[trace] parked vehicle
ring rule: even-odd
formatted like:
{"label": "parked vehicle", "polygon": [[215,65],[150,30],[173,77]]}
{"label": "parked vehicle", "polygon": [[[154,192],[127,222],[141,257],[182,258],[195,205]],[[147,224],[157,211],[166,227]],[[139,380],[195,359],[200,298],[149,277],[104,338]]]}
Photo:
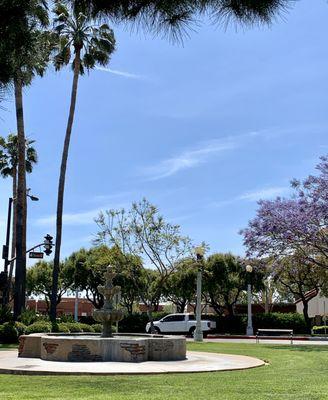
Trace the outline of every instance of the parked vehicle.
{"label": "parked vehicle", "polygon": [[[170,314],[158,321],[154,321],[154,328],[156,333],[187,334],[193,335],[196,327],[196,318],[194,314],[185,313],[185,314],[180,313],[178,314]],[[202,320],[201,323],[203,334],[205,336],[216,327],[216,323],[214,321],[206,320]],[[146,332],[150,334],[150,323],[147,323],[146,328]]]}

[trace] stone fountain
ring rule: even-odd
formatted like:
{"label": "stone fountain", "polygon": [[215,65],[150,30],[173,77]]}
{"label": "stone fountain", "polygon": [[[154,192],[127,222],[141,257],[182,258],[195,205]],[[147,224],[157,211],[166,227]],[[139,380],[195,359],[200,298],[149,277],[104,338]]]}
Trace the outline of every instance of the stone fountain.
{"label": "stone fountain", "polygon": [[102,309],[94,311],[94,318],[103,324],[103,334],[82,333],[78,334],[44,333],[39,333],[28,335],[22,335],[19,339],[18,357],[38,358],[49,361],[88,362],[110,361],[117,362],[167,361],[182,360],[186,358],[186,337],[128,333],[126,334],[112,333],[112,325],[124,318],[124,312],[119,306],[119,300],[121,288],[113,285],[114,272],[112,267],[108,266],[105,275],[105,285],[97,288],[104,297],[104,305]]}
{"label": "stone fountain", "polygon": [[123,319],[124,315],[123,311],[117,308],[119,301],[121,290],[121,286],[113,286],[113,279],[116,275],[111,266],[108,266],[105,275],[105,286],[98,286],[98,290],[104,297],[104,304],[103,308],[99,310],[95,310],[93,314],[95,320],[103,324],[103,328],[102,337],[104,338],[113,337],[112,331],[112,327],[114,323],[118,322]]}

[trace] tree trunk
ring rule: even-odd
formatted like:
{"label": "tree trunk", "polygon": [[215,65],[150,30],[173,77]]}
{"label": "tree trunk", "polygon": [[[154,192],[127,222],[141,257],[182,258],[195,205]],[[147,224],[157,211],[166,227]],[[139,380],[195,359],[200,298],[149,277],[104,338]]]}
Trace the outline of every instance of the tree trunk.
{"label": "tree trunk", "polygon": [[[12,225],[12,229],[11,250],[11,258],[12,260],[15,256],[16,238],[16,220],[17,222],[16,213],[16,208],[17,186],[17,169],[15,166],[13,169],[13,189],[12,193],[13,201],[13,211],[12,216],[13,214]],[[10,264],[8,282],[8,289],[9,299],[11,298],[12,282],[13,273],[14,269],[15,261],[12,261]]]}
{"label": "tree trunk", "polygon": [[26,196],[26,183],[25,160],[25,148],[26,144],[24,126],[23,102],[22,93],[22,82],[20,78],[14,80],[15,92],[15,100],[17,127],[18,149],[18,172],[16,204],[16,268],[15,281],[14,304],[14,317],[16,320],[25,307],[25,300],[26,296],[25,292],[26,280]]}
{"label": "tree trunk", "polygon": [[308,331],[309,334],[311,331],[311,320],[308,314],[308,301],[304,299],[302,299],[303,307],[303,314]]}
{"label": "tree trunk", "polygon": [[74,118],[77,93],[78,81],[80,70],[80,49],[77,48],[74,61],[74,73],[72,86],[70,107],[63,150],[58,189],[57,205],[56,224],[56,235],[55,250],[52,283],[52,290],[50,310],[50,319],[54,322],[56,319],[57,297],[59,272],[60,266],[60,255],[62,236],[62,225],[63,207],[65,184],[66,172],[68,155],[71,135]]}

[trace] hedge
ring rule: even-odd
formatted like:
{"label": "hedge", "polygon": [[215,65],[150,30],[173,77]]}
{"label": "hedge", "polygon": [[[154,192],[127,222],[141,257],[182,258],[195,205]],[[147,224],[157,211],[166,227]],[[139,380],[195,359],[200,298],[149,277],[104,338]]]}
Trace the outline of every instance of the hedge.
{"label": "hedge", "polygon": [[[303,315],[296,313],[263,313],[259,314],[252,315],[252,320],[255,333],[257,329],[293,329],[294,333],[301,334],[309,333],[304,319]],[[215,333],[224,334],[245,334],[247,325],[247,315],[237,315],[233,316],[208,316],[208,318],[214,320],[216,323]]]}
{"label": "hedge", "polygon": [[312,330],[313,334],[327,334],[328,332],[328,326],[326,325],[322,326],[313,326]]}

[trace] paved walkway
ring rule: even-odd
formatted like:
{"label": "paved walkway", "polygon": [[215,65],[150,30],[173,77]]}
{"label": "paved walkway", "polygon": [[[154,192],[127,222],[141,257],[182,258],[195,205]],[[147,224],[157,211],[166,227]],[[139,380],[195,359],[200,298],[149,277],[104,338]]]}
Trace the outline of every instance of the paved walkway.
{"label": "paved walkway", "polygon": [[140,363],[118,362],[58,362],[46,361],[36,358],[18,358],[16,349],[15,351],[0,351],[0,373],[12,374],[35,375],[106,375],[129,374],[146,374],[179,373],[206,372],[247,369],[266,365],[263,361],[252,357],[200,352],[187,352],[187,359],[180,361],[173,361],[159,362],[149,361]]}
{"label": "paved walkway", "polygon": [[[237,339],[238,338],[231,339],[228,338],[224,339],[204,339],[204,342],[223,343],[239,343],[256,344],[256,339],[241,339],[243,338]],[[293,342],[293,346],[304,345],[328,345],[328,341],[326,340],[310,340],[294,340]],[[291,345],[290,340],[286,340],[266,339],[260,339],[260,344],[281,345]],[[187,339],[187,341],[193,341],[193,339]]]}

